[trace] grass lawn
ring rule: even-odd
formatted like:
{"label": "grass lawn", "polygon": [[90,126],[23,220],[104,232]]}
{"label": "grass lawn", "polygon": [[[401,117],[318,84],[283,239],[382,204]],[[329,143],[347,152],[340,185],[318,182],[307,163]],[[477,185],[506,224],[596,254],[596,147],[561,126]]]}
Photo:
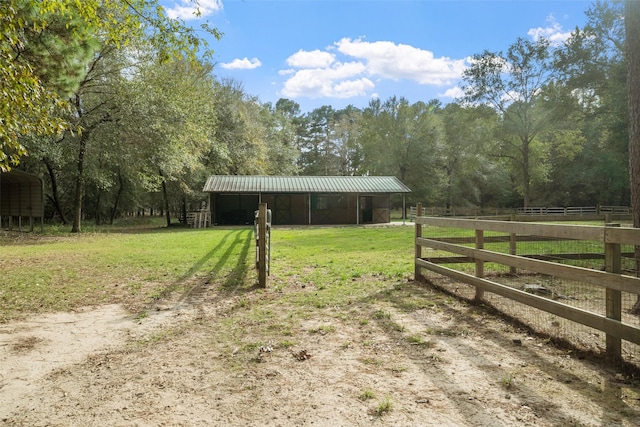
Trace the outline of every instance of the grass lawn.
{"label": "grass lawn", "polygon": [[[43,234],[19,233],[0,234],[0,257],[3,265],[0,292],[0,323],[34,313],[71,310],[77,307],[110,303],[122,304],[134,313],[142,313],[150,304],[172,296],[185,295],[200,286],[217,286],[221,291],[238,293],[254,289],[257,279],[254,268],[255,250],[252,227],[216,228],[200,230],[156,227],[152,222],[134,225],[97,228],[79,235],[69,234],[53,228],[46,228]],[[286,292],[287,303],[301,307],[311,305],[318,307],[350,304],[356,299],[366,298],[395,282],[405,280],[413,272],[413,227],[396,225],[383,227],[326,227],[274,228],[272,232],[271,274],[268,287],[280,292],[293,287],[308,290],[300,293]],[[318,292],[306,292],[312,288]]]}

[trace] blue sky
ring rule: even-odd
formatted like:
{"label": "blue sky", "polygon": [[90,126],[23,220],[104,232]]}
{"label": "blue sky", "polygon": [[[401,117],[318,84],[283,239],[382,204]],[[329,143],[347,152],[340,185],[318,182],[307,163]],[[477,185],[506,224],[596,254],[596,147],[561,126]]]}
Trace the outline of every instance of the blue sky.
{"label": "blue sky", "polygon": [[384,101],[391,96],[406,97],[411,103],[439,99],[444,103],[451,102],[459,93],[460,74],[469,64],[469,57],[487,50],[495,52],[504,51],[519,37],[534,38],[542,35],[554,41],[563,41],[576,26],[582,27],[586,21],[585,12],[593,2],[586,0],[408,0],[404,1],[378,0],[199,0],[201,17],[196,19],[192,0],[160,0],[169,16],[182,19],[189,25],[198,26],[205,21],[223,33],[221,41],[210,40],[214,52],[215,74],[219,79],[232,79],[242,84],[247,93],[258,97],[261,102],[275,102],[280,98],[289,98],[300,104],[303,113],[325,105],[340,109],[350,104],[360,108],[366,107],[371,99],[377,97]]}

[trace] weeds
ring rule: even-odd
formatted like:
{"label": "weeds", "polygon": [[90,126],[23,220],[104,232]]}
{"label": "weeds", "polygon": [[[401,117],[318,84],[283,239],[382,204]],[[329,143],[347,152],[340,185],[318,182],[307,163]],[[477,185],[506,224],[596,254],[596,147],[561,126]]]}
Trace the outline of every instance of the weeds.
{"label": "weeds", "polygon": [[336,327],[332,325],[323,325],[316,328],[309,329],[309,333],[314,334],[325,335],[336,331]]}
{"label": "weeds", "polygon": [[392,403],[389,397],[387,396],[384,400],[380,401],[375,411],[375,415],[380,416],[382,416],[388,413],[392,410]]}
{"label": "weeds", "polygon": [[292,341],[287,340],[283,340],[279,345],[280,348],[287,349],[294,346],[296,344]]}
{"label": "weeds", "polygon": [[514,376],[512,373],[505,373],[502,378],[502,384],[505,388],[509,389],[513,386]]}
{"label": "weeds", "polygon": [[432,335],[439,335],[443,336],[454,337],[458,335],[459,334],[456,330],[449,328],[450,329],[442,328],[436,328],[431,327],[427,328],[426,333]]}
{"label": "weeds", "polygon": [[363,390],[359,397],[361,399],[359,400],[365,401],[370,400],[375,398],[375,394],[370,389],[367,389]]}
{"label": "weeds", "polygon": [[408,342],[413,345],[422,346],[428,348],[429,348],[433,346],[433,342],[424,339],[421,335],[412,335],[407,338]]}

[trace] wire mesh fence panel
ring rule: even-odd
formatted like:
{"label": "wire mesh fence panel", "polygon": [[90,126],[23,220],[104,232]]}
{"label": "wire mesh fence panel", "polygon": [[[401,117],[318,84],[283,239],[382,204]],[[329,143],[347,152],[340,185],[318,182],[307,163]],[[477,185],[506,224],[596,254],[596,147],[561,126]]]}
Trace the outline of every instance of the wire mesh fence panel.
{"label": "wire mesh fence panel", "polygon": [[[630,341],[622,339],[621,356],[625,361],[640,365],[640,347],[637,343],[637,332],[640,328],[640,315],[633,312],[640,296],[640,284],[636,293],[635,282],[621,287],[632,292],[621,291],[607,282],[613,277],[606,272],[635,277],[634,244],[616,244],[617,257],[611,258],[613,237],[606,238],[596,227],[564,229],[514,225],[514,230],[522,229],[527,232],[508,232],[508,226],[496,226],[494,221],[461,221],[441,219],[422,227],[419,243],[425,245],[421,248],[422,276],[437,286],[464,299],[479,298],[506,314],[527,324],[535,331],[570,343],[580,349],[596,352],[607,352],[607,343],[611,338],[607,328],[598,329],[599,319],[612,319],[632,329]],[[531,306],[528,302],[531,298],[522,297],[523,293],[536,296]],[[529,232],[539,228],[539,234]],[[623,241],[635,238],[626,236]],[[583,323],[575,318],[586,319]],[[485,226],[493,230],[481,229]]]}

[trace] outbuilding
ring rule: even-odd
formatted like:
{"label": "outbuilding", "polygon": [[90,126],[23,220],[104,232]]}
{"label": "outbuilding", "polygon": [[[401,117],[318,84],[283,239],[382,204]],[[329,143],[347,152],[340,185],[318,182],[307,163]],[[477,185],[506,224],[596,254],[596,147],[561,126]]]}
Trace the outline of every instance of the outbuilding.
{"label": "outbuilding", "polygon": [[216,175],[208,178],[203,191],[209,194],[209,206],[212,225],[228,225],[253,224],[254,214],[260,203],[265,203],[272,212],[272,224],[279,225],[369,224],[390,222],[391,194],[402,194],[404,206],[405,194],[412,191],[398,179],[392,176],[242,176]]}
{"label": "outbuilding", "polygon": [[16,225],[21,231],[24,226],[28,225],[29,229],[33,230],[34,222],[39,219],[41,228],[44,215],[44,201],[43,182],[39,177],[33,174],[13,169],[8,172],[0,172],[0,228],[4,226],[9,229],[13,229]]}

